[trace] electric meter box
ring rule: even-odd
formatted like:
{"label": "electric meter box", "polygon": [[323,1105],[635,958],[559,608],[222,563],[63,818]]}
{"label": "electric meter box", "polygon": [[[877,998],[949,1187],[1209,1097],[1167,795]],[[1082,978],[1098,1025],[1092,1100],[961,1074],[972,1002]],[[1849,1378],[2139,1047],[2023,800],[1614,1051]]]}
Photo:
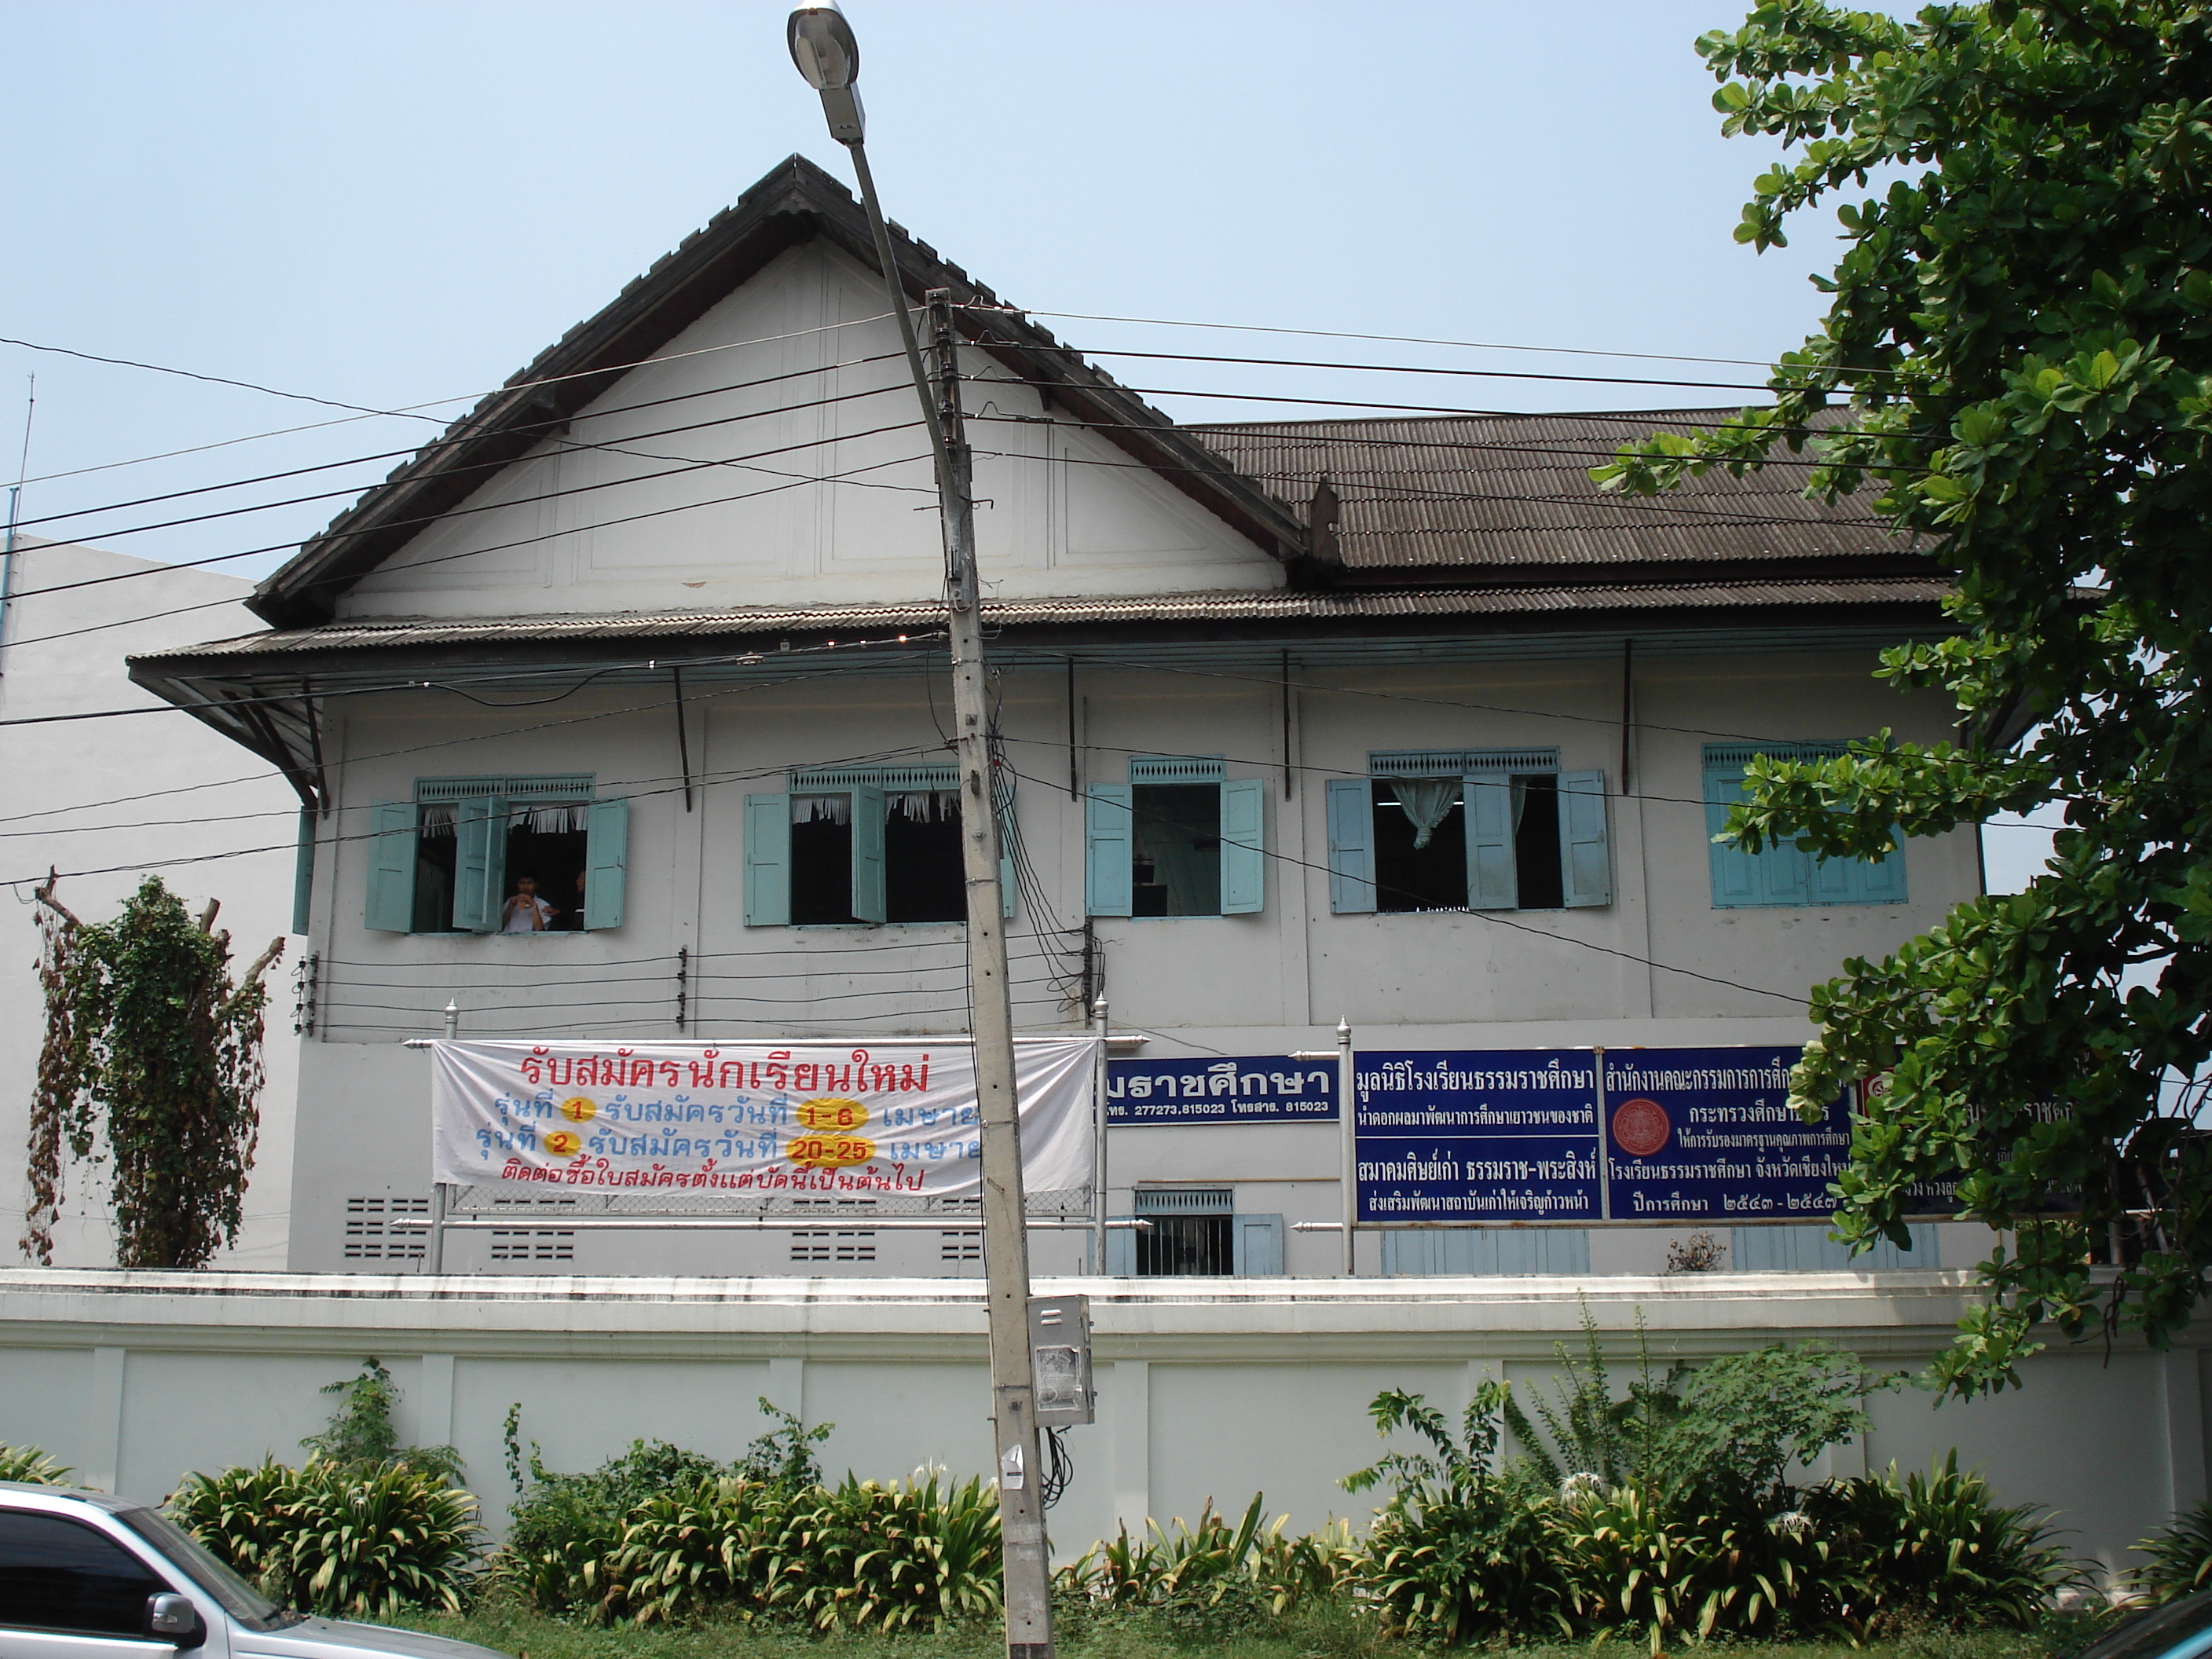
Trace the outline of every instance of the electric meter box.
{"label": "electric meter box", "polygon": [[1096,1414],[1088,1297],[1076,1296],[1032,1298],[1028,1305],[1033,1365],[1036,1421],[1042,1427],[1056,1427],[1094,1422]]}

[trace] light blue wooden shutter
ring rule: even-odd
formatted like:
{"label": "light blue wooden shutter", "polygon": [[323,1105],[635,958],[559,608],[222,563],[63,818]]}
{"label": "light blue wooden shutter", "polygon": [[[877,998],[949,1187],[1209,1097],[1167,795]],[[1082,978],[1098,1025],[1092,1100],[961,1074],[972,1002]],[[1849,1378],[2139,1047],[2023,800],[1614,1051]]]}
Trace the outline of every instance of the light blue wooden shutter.
{"label": "light blue wooden shutter", "polygon": [[1232,1218],[1232,1270],[1237,1276],[1279,1276],[1284,1273],[1283,1218],[1279,1214],[1264,1215],[1237,1215]]}
{"label": "light blue wooden shutter", "polygon": [[1094,916],[1128,916],[1132,914],[1133,878],[1133,798],[1131,785],[1092,784],[1087,791],[1085,817],[1086,867],[1086,914]]}
{"label": "light blue wooden shutter", "polygon": [[1266,868],[1264,835],[1266,784],[1260,779],[1226,781],[1220,787],[1221,857],[1220,896],[1222,915],[1255,914],[1263,909]]}
{"label": "light blue wooden shutter", "polygon": [[316,815],[313,808],[303,807],[299,814],[292,915],[289,931],[295,934],[304,934],[308,931],[315,854]]}
{"label": "light blue wooden shutter", "polygon": [[[1718,841],[1711,841],[1709,847],[1713,907],[1735,908],[1766,903],[1759,857]],[[1741,768],[1723,764],[1709,768],[1705,775],[1707,836],[1717,836],[1725,830],[1729,807],[1742,798]]]}
{"label": "light blue wooden shutter", "polygon": [[1903,903],[1908,899],[1903,836],[1895,836],[1895,850],[1876,860],[1852,860],[1854,887],[1853,897],[1863,902]]}
{"label": "light blue wooden shutter", "polygon": [[884,789],[860,784],[851,790],[851,829],[850,912],[858,921],[883,924],[887,915],[884,873],[884,846],[887,805]]}
{"label": "light blue wooden shutter", "polygon": [[[1125,1227],[1107,1231],[1105,1241],[1105,1274],[1113,1277],[1135,1277],[1135,1232]],[[1126,1221],[1130,1218],[1114,1218]]]}
{"label": "light blue wooden shutter", "polygon": [[619,799],[591,803],[587,814],[586,872],[583,926],[587,931],[620,927],[624,914],[629,801]]}
{"label": "light blue wooden shutter", "polygon": [[1326,811],[1329,852],[1331,911],[1339,914],[1367,914],[1377,908],[1375,875],[1373,795],[1367,779],[1332,779],[1326,785]]}
{"label": "light blue wooden shutter", "polygon": [[791,848],[790,797],[784,793],[747,795],[744,817],[745,921],[747,926],[781,927],[789,925]]}
{"label": "light blue wooden shutter", "polygon": [[1577,908],[1609,905],[1613,898],[1607,830],[1607,804],[1602,770],[1565,772],[1558,776],[1559,821],[1565,907]]}
{"label": "light blue wooden shutter", "polygon": [[1510,781],[1469,779],[1465,787],[1468,907],[1474,909],[1510,909],[1517,908],[1517,880],[1513,848],[1512,792]]}
{"label": "light blue wooden shutter", "polygon": [[454,804],[456,851],[453,925],[455,930],[482,933],[499,931],[504,896],[505,853],[508,825],[507,803],[496,796],[468,798]]}
{"label": "light blue wooden shutter", "polygon": [[372,807],[364,926],[367,930],[408,933],[412,930],[415,874],[417,855],[417,809],[413,802],[375,802]]}
{"label": "light blue wooden shutter", "polygon": [[1862,860],[1847,858],[1818,858],[1807,855],[1808,902],[1821,906],[1853,902],[1858,898],[1861,884],[1860,872],[1865,866]]}

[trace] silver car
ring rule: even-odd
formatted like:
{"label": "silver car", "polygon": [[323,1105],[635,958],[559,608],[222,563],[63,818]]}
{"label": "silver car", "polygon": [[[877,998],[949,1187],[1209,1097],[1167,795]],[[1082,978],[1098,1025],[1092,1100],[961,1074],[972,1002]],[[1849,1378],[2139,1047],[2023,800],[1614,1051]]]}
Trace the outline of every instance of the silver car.
{"label": "silver car", "polygon": [[494,1650],[438,1637],[363,1624],[306,1616],[275,1606],[166,1517],[131,1500],[70,1488],[0,1482],[0,1659],[506,1659]]}

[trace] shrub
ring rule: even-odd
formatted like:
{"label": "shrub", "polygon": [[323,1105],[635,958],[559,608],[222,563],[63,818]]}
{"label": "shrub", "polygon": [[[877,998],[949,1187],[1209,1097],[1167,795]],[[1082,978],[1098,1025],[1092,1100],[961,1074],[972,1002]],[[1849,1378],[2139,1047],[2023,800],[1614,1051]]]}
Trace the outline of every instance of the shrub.
{"label": "shrub", "polygon": [[309,1611],[338,1616],[388,1617],[406,1606],[459,1612],[476,1540],[475,1499],[443,1478],[401,1465],[370,1470],[316,1458],[296,1470],[273,1462],[188,1477],[167,1505],[176,1522],[276,1601]]}
{"label": "shrub", "polygon": [[661,1441],[633,1440],[628,1450],[586,1474],[549,1472],[535,1442],[524,1458],[519,1439],[520,1404],[510,1407],[503,1429],[507,1472],[518,1496],[512,1504],[508,1538],[492,1565],[495,1576],[543,1610],[560,1613],[597,1601],[604,1589],[599,1565],[623,1545],[625,1518],[647,1500],[696,1491],[703,1484],[738,1478],[786,1492],[821,1486],[821,1471],[813,1449],[835,1430],[831,1423],[805,1430],[799,1419],[761,1398],[758,1406],[777,1425],[750,1443],[742,1460],[729,1465]]}
{"label": "shrub", "polygon": [[1203,1629],[1273,1620],[1334,1590],[1356,1555],[1347,1528],[1293,1539],[1284,1535],[1287,1516],[1266,1524],[1264,1494],[1256,1494],[1233,1528],[1207,1501],[1194,1528],[1176,1518],[1169,1530],[1148,1522],[1148,1537],[1133,1540],[1124,1528],[1113,1540],[1102,1540],[1055,1577],[1055,1591],[1079,1615],[1140,1609]]}
{"label": "shrub", "polygon": [[62,1485],[73,1470],[59,1464],[35,1446],[14,1446],[0,1443],[0,1480],[41,1485]]}
{"label": "shrub", "polygon": [[772,1483],[726,1478],[655,1496],[637,1505],[623,1527],[621,1545],[587,1575],[603,1585],[599,1612],[643,1625],[714,1613],[786,1613],[823,1631],[844,1627],[888,1632],[993,1613],[1000,1604],[999,1523],[996,1493],[975,1478],[956,1485],[932,1473],[910,1483],[860,1481],[848,1476],[838,1487],[792,1490]]}
{"label": "shrub", "polygon": [[1928,1473],[1899,1479],[1894,1465],[1884,1476],[1827,1483],[1808,1492],[1801,1509],[1808,1527],[1858,1565],[1870,1584],[1869,1614],[1873,1621],[1962,1628],[1993,1624],[2027,1629],[2039,1619],[2052,1589],[2075,1577],[2047,1523],[2034,1517],[2032,1505],[1999,1506],[1987,1482],[1978,1474],[1959,1472],[1955,1450]]}
{"label": "shrub", "polygon": [[341,1397],[324,1431],[299,1443],[313,1460],[365,1473],[408,1467],[457,1486],[462,1478],[461,1459],[453,1446],[402,1446],[392,1416],[402,1393],[377,1358],[365,1358],[359,1376],[327,1384],[319,1392]]}
{"label": "shrub", "polygon": [[2131,1582],[2135,1588],[2160,1604],[2192,1593],[2212,1583],[2212,1503],[2203,1503],[2176,1516],[2172,1522],[2135,1545],[2136,1550],[2150,1557],[2150,1564],[2132,1574]]}
{"label": "shrub", "polygon": [[1386,1390],[1369,1407],[1380,1434],[1407,1428],[1428,1443],[1431,1452],[1394,1453],[1342,1483],[1355,1492],[1389,1481],[1395,1491],[1376,1520],[1355,1577],[1394,1631],[1455,1643],[1491,1636],[1571,1632],[1565,1584],[1550,1549],[1553,1498],[1526,1466],[1502,1472],[1497,1461],[1502,1420],[1511,1398],[1506,1384],[1487,1382],[1478,1388],[1455,1438],[1446,1419],[1419,1395]]}

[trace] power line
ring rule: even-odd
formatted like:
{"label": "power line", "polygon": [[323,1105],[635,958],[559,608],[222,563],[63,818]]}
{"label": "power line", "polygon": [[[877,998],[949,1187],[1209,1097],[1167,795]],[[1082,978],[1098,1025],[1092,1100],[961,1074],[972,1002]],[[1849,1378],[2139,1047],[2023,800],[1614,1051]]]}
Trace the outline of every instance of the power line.
{"label": "power line", "polygon": [[[587,528],[602,529],[749,499],[805,485],[851,481],[859,475],[893,466],[913,465],[930,458],[926,455],[866,464],[830,474],[792,478],[763,489],[671,506],[596,521]],[[199,559],[185,561],[146,570],[124,573],[35,590],[41,595],[159,574],[167,571],[191,568],[264,553],[283,551],[298,546],[298,543],[286,542]],[[547,532],[505,542],[470,548],[451,554],[413,561],[404,568],[409,571],[578,534],[578,528]],[[321,586],[351,579],[343,575],[331,575],[301,585],[305,587]],[[857,437],[901,430],[920,423],[909,422],[849,436]],[[814,447],[846,441],[842,437],[785,446],[786,449]],[[698,467],[676,471],[696,471],[733,463],[718,462],[700,463]],[[413,522],[429,524],[449,515],[440,514]],[[489,510],[493,508],[453,508],[453,514]],[[363,531],[342,534],[365,534],[373,532]],[[758,454],[782,453],[773,449]],[[112,625],[124,625],[131,618]],[[615,482],[643,482],[640,479]]]}
{"label": "power line", "polygon": [[1413,366],[1107,349],[1089,349],[1084,356],[1147,360],[1215,363],[1229,365],[1334,369],[1421,375],[1589,384],[1626,385],[1768,393],[1776,389],[1772,386],[1638,377],[1586,375],[1444,367],[1429,368]]}
{"label": "power line", "polygon": [[[1462,907],[1437,907],[1425,914],[1463,915],[1547,940],[1568,945],[1649,967],[1803,1006],[1805,999],[1669,964],[1630,951],[1508,921],[1498,912]],[[1258,849],[1264,856],[1290,867],[1333,875],[1328,868],[1264,847]],[[1049,788],[1047,780],[1027,779]],[[1416,897],[1419,896],[1404,892],[1403,896]]]}
{"label": "power line", "polygon": [[[431,453],[457,441],[442,439],[422,444],[81,508],[22,521],[27,525],[48,524],[331,471],[343,467]],[[692,457],[672,457],[620,447],[628,444],[775,414],[793,412],[880,393],[871,390],[813,399],[805,403],[636,434],[616,442],[584,441],[565,434],[549,434],[544,441],[564,446],[559,453],[602,452],[651,459],[696,459]],[[876,355],[599,410],[581,410],[570,420],[597,420],[703,398],[741,392],[896,358],[898,352]],[[384,479],[357,486],[139,528],[162,528],[242,513],[301,504],[345,495],[363,495],[394,481]],[[500,460],[471,462],[448,468],[445,476],[464,476],[471,471],[497,471],[519,463],[515,457]]]}
{"label": "power line", "polygon": [[[1618,360],[1687,362],[1770,368],[1773,366],[1761,360],[1461,340],[1266,325],[1026,310],[1017,307],[985,306],[970,302],[957,308],[976,314],[1030,316],[1200,330],[1352,340],[1375,343],[1423,344],[1455,349],[1578,356]],[[1842,371],[1856,374],[1901,373],[1898,370],[1860,368]]]}
{"label": "power line", "polygon": [[[726,459],[688,461],[667,470],[544,491],[519,501],[495,501],[453,507],[434,514],[381,523],[356,530],[331,530],[313,538],[319,544],[451,520],[664,479],[714,468],[742,466],[744,462],[878,435],[917,425],[917,421],[907,420],[856,433],[805,440]],[[342,495],[368,493],[349,489],[112,530],[100,535],[103,542],[125,535],[178,527]],[[153,572],[129,572],[36,590],[40,594],[143,577]],[[695,424],[698,426],[722,425],[817,405],[811,404],[754,414],[739,415]],[[167,569],[190,568],[249,556],[235,552],[163,566]],[[820,400],[817,403],[834,403],[858,398],[882,396],[901,388],[889,386]],[[810,483],[827,481],[817,477],[793,477],[793,482]],[[249,550],[252,551],[274,550],[299,544],[287,542],[270,550]]]}
{"label": "power line", "polygon": [[[39,476],[27,482],[44,482],[206,452],[271,437],[283,436],[383,416],[436,420],[418,411],[444,405],[601,375],[617,374],[649,364],[673,362],[749,346],[776,343],[884,320],[893,315],[887,312],[859,319],[602,366],[563,375],[513,380],[487,391],[451,395],[389,410],[380,410],[295,393],[240,380],[223,382],[287,398],[297,398],[364,411],[344,419],[252,434],[208,444]],[[216,379],[189,371],[133,360],[107,357],[18,339],[0,339],[0,343],[192,379]]]}

